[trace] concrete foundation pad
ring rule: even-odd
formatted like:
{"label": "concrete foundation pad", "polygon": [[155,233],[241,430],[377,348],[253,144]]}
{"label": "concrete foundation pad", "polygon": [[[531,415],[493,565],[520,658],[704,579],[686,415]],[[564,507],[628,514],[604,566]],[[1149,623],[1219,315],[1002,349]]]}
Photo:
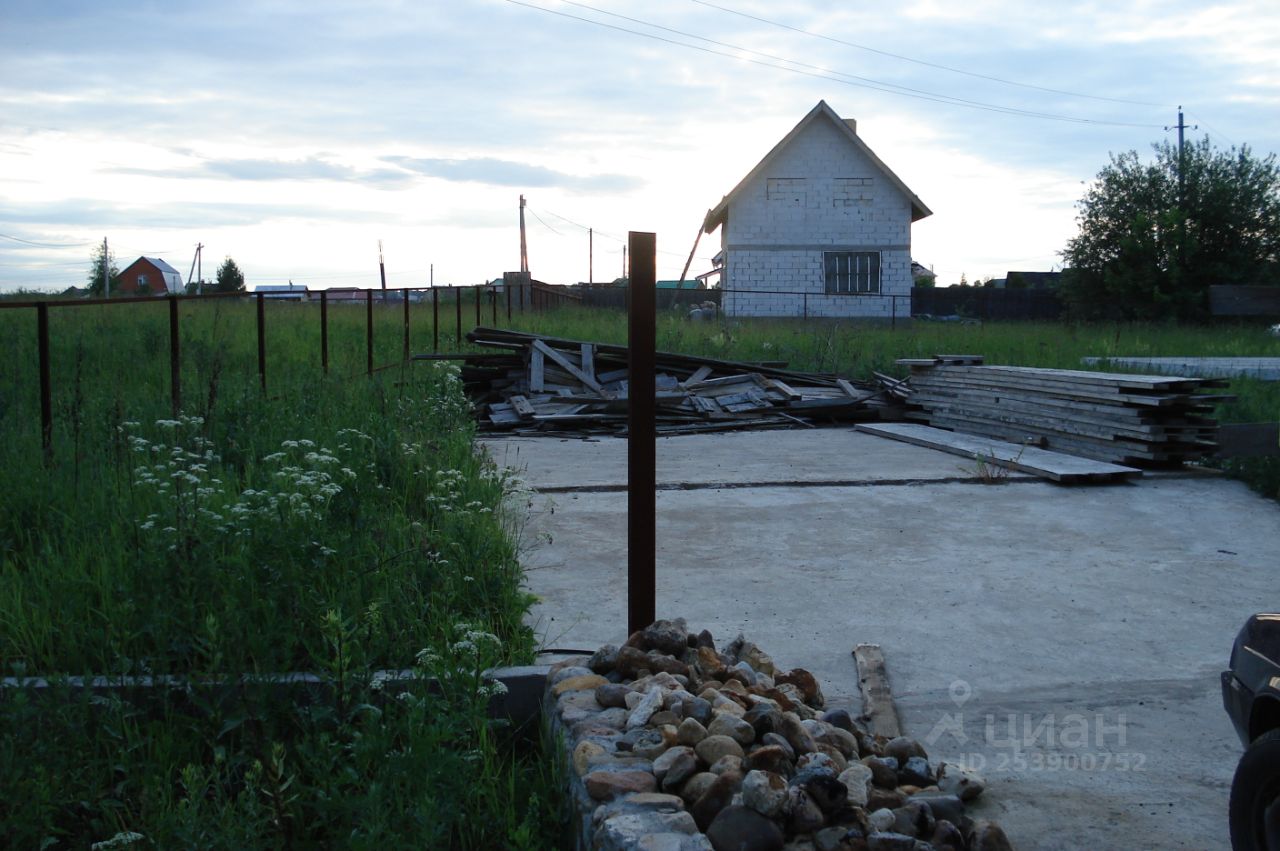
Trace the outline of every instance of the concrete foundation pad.
{"label": "concrete foundation pad", "polygon": [[[742,631],[785,667],[806,666],[818,676],[831,704],[860,709],[852,648],[859,643],[880,643],[906,732],[924,741],[932,756],[969,763],[986,775],[992,791],[983,811],[1003,822],[1018,849],[1226,847],[1226,792],[1240,750],[1217,694],[1217,679],[1237,630],[1249,614],[1275,605],[1280,508],[1235,482],[1207,476],[1150,477],[1126,484],[1063,487],[1015,474],[992,486],[964,459],[843,429],[689,436],[659,440],[657,616],[685,618],[723,643]],[[484,440],[498,462],[520,467],[536,492],[523,534],[529,588],[539,597],[532,622],[546,646],[587,650],[626,638],[626,442],[543,439]]]}

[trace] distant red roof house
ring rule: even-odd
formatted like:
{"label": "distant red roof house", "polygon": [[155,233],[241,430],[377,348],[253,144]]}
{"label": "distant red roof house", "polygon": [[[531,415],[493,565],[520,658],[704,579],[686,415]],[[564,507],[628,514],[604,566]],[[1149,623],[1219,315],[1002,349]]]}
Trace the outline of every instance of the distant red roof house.
{"label": "distant red roof house", "polygon": [[155,295],[182,294],[184,289],[180,273],[164,261],[157,258],[150,258],[143,256],[133,262],[119,276],[118,293],[134,295],[150,294]]}

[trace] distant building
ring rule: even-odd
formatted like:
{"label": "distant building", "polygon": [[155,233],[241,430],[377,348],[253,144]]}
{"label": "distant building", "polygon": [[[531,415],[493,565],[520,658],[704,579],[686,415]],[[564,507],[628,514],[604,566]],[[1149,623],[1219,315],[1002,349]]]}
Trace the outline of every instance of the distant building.
{"label": "distant building", "polygon": [[893,309],[891,295],[909,297],[912,286],[910,243],[912,223],[931,214],[929,208],[895,175],[857,135],[855,121],[842,119],[821,100],[704,219],[704,233],[721,228],[723,310],[727,316],[798,316],[803,309],[809,316],[890,316]]}
{"label": "distant building", "polygon": [[263,293],[266,299],[294,301],[306,301],[309,297],[309,291],[307,285],[290,283],[283,285],[257,285],[254,289],[254,293]]}
{"label": "distant building", "polygon": [[184,288],[180,273],[162,259],[142,256],[131,263],[118,277],[119,284],[114,287],[114,293],[133,295],[154,295],[183,294]]}

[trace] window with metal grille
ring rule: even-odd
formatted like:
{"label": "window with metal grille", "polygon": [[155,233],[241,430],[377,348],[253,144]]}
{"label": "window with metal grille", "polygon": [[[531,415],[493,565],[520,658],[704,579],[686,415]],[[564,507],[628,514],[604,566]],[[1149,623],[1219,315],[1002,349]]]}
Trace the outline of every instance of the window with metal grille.
{"label": "window with metal grille", "polygon": [[880,293],[880,252],[824,252],[824,262],[826,293],[832,294]]}

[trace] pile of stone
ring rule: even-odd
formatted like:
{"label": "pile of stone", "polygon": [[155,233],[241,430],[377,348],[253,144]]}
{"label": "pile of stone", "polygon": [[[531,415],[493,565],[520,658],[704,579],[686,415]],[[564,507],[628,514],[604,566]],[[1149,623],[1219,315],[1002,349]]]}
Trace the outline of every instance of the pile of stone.
{"label": "pile of stone", "polygon": [[553,666],[547,680],[546,709],[568,755],[571,792],[577,816],[577,845],[580,849],[671,851],[931,851],[999,851],[1012,848],[999,825],[965,815],[966,804],[983,792],[983,780],[958,765],[930,762],[922,746],[913,739],[874,737],[847,710],[824,710],[824,696],[814,676],[804,669],[778,670],[769,655],[741,636],[719,650],[708,631],[691,635],[684,620],[660,621],[630,636],[622,647],[607,645],[591,656],[572,657]]}

